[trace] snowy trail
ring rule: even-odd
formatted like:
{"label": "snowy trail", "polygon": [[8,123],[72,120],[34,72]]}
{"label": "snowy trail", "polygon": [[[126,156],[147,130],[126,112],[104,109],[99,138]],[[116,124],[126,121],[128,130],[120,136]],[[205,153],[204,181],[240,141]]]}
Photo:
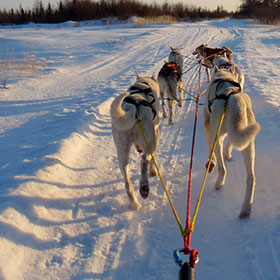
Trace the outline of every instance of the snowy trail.
{"label": "snowy trail", "polygon": [[[158,72],[169,53],[169,46],[180,47],[186,55],[190,55],[194,48],[202,43],[207,43],[212,46],[227,46],[234,50],[234,59],[245,72],[245,91],[251,96],[256,117],[263,127],[256,141],[256,171],[257,181],[255,202],[251,219],[243,221],[237,219],[245,190],[243,164],[240,154],[234,151],[234,160],[228,164],[228,174],[225,187],[218,192],[213,187],[216,174],[209,176],[192,242],[193,248],[198,248],[201,261],[197,267],[197,279],[250,279],[277,280],[280,274],[280,222],[278,166],[279,158],[279,76],[279,29],[267,26],[248,25],[243,21],[226,20],[210,22],[178,24],[169,26],[153,25],[148,28],[135,28],[119,25],[108,30],[104,27],[87,27],[58,29],[53,30],[28,28],[24,34],[18,30],[2,30],[2,37],[20,41],[24,49],[45,55],[51,66],[41,77],[16,81],[8,91],[1,91],[0,131],[1,155],[5,162],[1,169],[2,182],[0,202],[0,279],[176,279],[178,270],[172,258],[172,251],[183,246],[183,241],[158,178],[151,178],[151,192],[147,200],[141,201],[143,208],[138,212],[128,211],[128,202],[118,165],[111,130],[109,110],[114,96],[127,89],[135,79],[136,70],[146,75]],[[158,164],[183,224],[185,223],[186,195],[195,104],[187,100],[182,108],[176,108],[176,123],[171,127],[162,119],[160,130],[161,134],[158,151]],[[193,207],[201,184],[207,154],[202,125],[202,106],[200,106],[195,152],[193,182]],[[133,150],[131,158],[131,176],[134,187],[138,190],[139,172],[139,155]],[[186,89],[197,93],[197,73],[195,69],[184,76]],[[57,38],[67,40],[68,44],[64,45]],[[206,87],[204,70],[202,88]]]}

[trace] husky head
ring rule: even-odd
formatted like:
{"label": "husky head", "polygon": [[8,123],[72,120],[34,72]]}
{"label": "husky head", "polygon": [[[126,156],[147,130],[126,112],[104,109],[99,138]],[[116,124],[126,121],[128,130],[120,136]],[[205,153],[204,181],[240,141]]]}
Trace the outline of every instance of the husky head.
{"label": "husky head", "polygon": [[236,67],[237,66],[233,65],[227,70],[228,69],[219,69],[216,65],[214,68],[214,73],[213,80],[218,79],[222,79],[227,80],[225,79],[230,79],[236,82],[238,82],[236,77],[235,72]]}
{"label": "husky head", "polygon": [[174,53],[176,55],[182,55],[182,53],[180,49],[181,48],[176,48],[170,47],[171,51],[171,53]]}
{"label": "husky head", "polygon": [[192,54],[195,55],[197,55],[197,59],[198,58],[201,56],[203,56],[205,50],[208,46],[206,43],[205,45],[203,44],[201,45],[196,48]]}
{"label": "husky head", "polygon": [[184,60],[181,50],[178,48],[172,48],[171,46],[171,51],[168,58],[168,62],[175,63],[179,65],[180,66],[179,71],[180,74],[182,74],[182,72]]}
{"label": "husky head", "polygon": [[155,92],[158,97],[159,97],[159,85],[157,79],[157,74],[158,73],[154,72],[151,77],[145,76],[141,76],[138,72],[136,73],[137,79],[137,80],[135,84],[142,89],[149,88],[147,87],[151,88],[152,91]]}

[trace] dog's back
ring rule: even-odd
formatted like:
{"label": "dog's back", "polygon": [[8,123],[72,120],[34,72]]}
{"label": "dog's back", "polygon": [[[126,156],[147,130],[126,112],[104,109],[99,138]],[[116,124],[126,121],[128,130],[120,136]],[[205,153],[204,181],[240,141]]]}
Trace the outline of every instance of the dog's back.
{"label": "dog's back", "polygon": [[[224,131],[228,134],[228,138],[233,147],[238,150],[242,150],[252,142],[260,129],[260,125],[256,121],[252,108],[250,97],[240,89],[241,90],[236,90],[238,83],[232,69],[228,70],[219,70],[215,67],[215,72],[211,84],[210,84],[205,98],[208,102],[205,108],[213,119],[219,120],[222,111],[226,101],[227,111],[225,118],[225,124],[223,127]],[[224,81],[223,84],[218,85],[217,81]],[[222,100],[225,102],[217,102]]]}
{"label": "dog's back", "polygon": [[[126,131],[131,129],[136,123],[137,118],[141,118],[141,112],[146,109],[148,109],[149,113],[152,117],[151,118],[155,123],[159,123],[159,87],[157,83],[155,73],[152,79],[145,78],[139,79],[131,88],[130,86],[130,91],[121,94],[114,99],[111,105],[111,112],[112,124],[117,130],[122,131]],[[134,87],[137,90],[133,90]]]}

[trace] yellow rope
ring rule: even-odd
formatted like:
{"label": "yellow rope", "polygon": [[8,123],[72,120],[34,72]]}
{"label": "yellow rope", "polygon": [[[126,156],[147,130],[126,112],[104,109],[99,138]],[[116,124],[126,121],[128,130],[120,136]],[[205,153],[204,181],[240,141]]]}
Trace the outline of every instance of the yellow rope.
{"label": "yellow rope", "polygon": [[[208,164],[204,176],[202,185],[198,198],[194,212],[190,228],[183,230],[183,228],[180,220],[166,187],[155,159],[153,155],[148,141],[145,135],[143,127],[140,119],[137,120],[137,123],[142,134],[150,154],[153,162],[157,171],[164,190],[166,194],[171,207],[175,218],[180,230],[182,236],[184,237],[194,230],[194,226],[197,216],[198,211],[201,201],[202,196],[205,186],[211,163],[213,157],[217,142],[218,138],[224,118],[225,113],[227,109],[225,105],[224,108],[219,124],[215,138],[211,151]],[[200,96],[205,93],[207,89],[206,89],[198,96]],[[194,98],[197,99],[197,97]]]}
{"label": "yellow rope", "polygon": [[138,118],[137,123],[141,132],[143,136],[148,149],[152,158],[154,164],[159,175],[159,177],[163,187],[168,199],[173,212],[175,218],[179,227],[182,236],[184,236],[184,231],[181,222],[174,206],[171,199],[164,182],[162,178],[161,174],[157,165],[155,159],[153,155],[148,141],[145,135],[143,127],[140,118],[139,120]]}
{"label": "yellow rope", "polygon": [[208,175],[211,163],[213,157],[217,142],[218,138],[224,118],[226,110],[227,109],[225,105],[224,108],[219,124],[215,138],[210,155],[209,160],[204,177],[202,185],[200,192],[195,209],[192,220],[190,229],[186,229],[185,234],[188,234],[188,232],[193,232],[196,219],[198,211],[201,201],[202,196],[204,189],[207,177],[207,175]]}
{"label": "yellow rope", "polygon": [[[189,95],[195,100],[197,100],[198,97],[193,95],[187,91],[183,88],[181,87],[176,83],[177,87],[182,90]],[[199,96],[202,96],[207,90],[206,88],[205,90],[201,92]]]}

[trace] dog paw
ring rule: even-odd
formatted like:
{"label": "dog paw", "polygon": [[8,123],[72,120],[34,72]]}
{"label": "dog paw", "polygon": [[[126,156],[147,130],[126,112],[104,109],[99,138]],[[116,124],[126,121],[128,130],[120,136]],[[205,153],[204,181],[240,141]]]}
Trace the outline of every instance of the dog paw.
{"label": "dog paw", "polygon": [[216,182],[215,187],[218,191],[220,189],[225,185],[221,183],[217,183]]}
{"label": "dog paw", "polygon": [[251,213],[251,207],[250,207],[245,210],[241,211],[240,215],[239,216],[240,219],[249,218]]}
{"label": "dog paw", "polygon": [[143,153],[143,152],[140,147],[140,146],[136,144],[134,145],[138,153],[141,153],[139,154]]}
{"label": "dog paw", "polygon": [[149,174],[151,177],[158,176],[158,174],[157,170],[153,168],[152,170],[151,168]]}
{"label": "dog paw", "polygon": [[232,159],[232,155],[224,155],[224,160],[229,161],[233,160]]}
{"label": "dog paw", "polygon": [[134,211],[140,210],[142,207],[142,206],[138,201],[134,201],[130,203],[129,208]]}
{"label": "dog paw", "polygon": [[139,191],[142,198],[145,199],[148,197],[149,191],[149,185],[147,184],[142,184],[144,185],[140,185],[140,187]]}
{"label": "dog paw", "polygon": [[[212,161],[211,160],[210,166],[208,171],[210,174],[214,171],[216,164],[217,163],[215,163]],[[208,168],[209,162],[209,160],[206,164],[206,170]]]}

